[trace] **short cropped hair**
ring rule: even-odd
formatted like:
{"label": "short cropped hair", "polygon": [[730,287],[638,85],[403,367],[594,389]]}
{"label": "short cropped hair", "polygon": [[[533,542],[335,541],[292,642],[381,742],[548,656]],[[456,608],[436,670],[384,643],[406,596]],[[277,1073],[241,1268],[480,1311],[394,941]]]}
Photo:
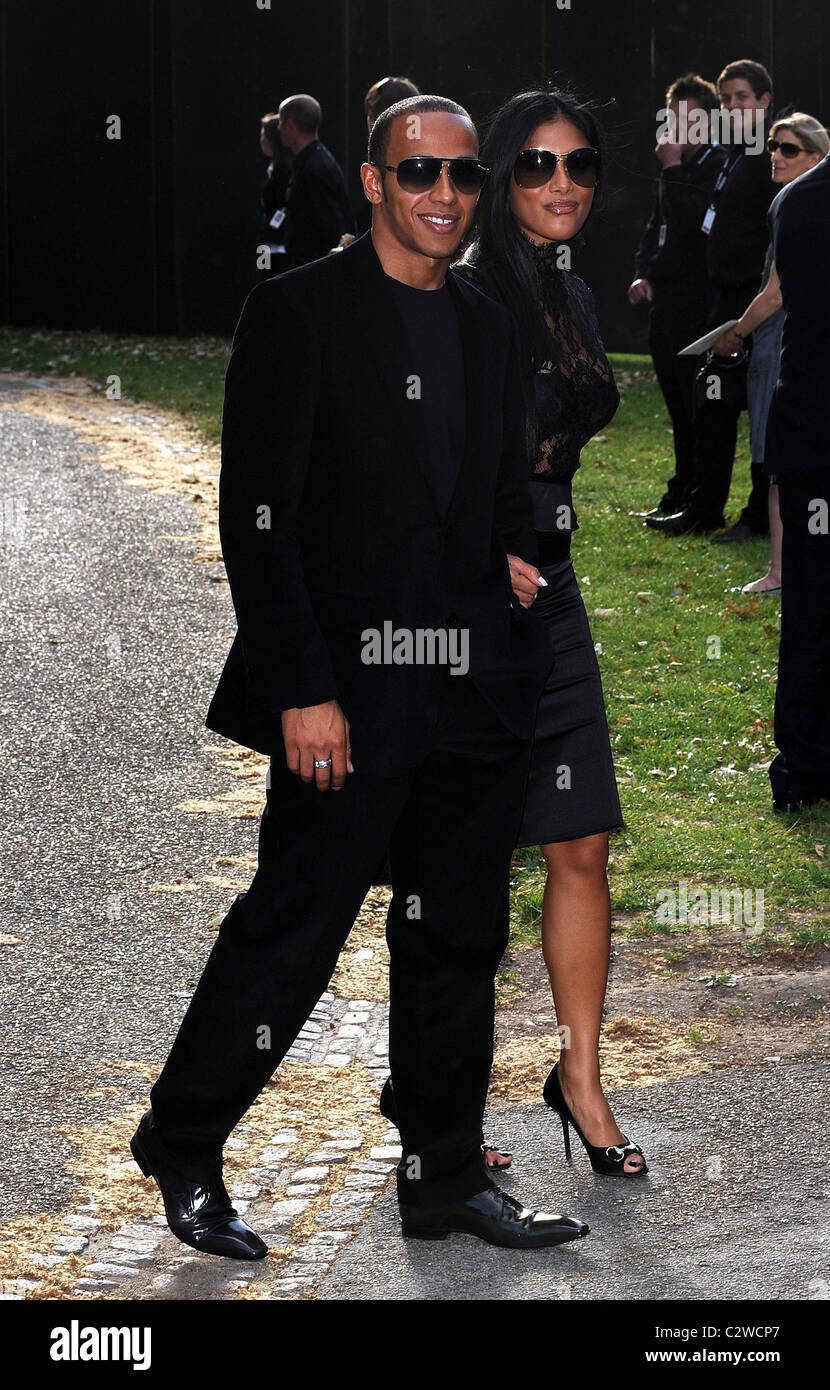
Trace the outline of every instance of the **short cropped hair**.
{"label": "short cropped hair", "polygon": [[382,167],[386,161],[392,126],[398,117],[436,112],[444,112],[462,116],[475,128],[469,113],[457,103],[445,97],[434,95],[418,95],[396,103],[382,112],[374,123],[369,139],[367,161]]}
{"label": "short cropped hair", "polygon": [[280,104],[280,114],[285,118],[291,119],[298,128],[304,132],[316,135],[322,121],[322,110],[320,104],[313,96],[306,94],[297,94],[288,98]]}

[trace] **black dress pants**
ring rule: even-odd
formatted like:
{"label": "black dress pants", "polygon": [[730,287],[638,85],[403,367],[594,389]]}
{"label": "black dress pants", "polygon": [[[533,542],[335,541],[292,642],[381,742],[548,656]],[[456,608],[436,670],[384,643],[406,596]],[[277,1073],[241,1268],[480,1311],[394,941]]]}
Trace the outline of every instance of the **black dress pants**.
{"label": "black dress pants", "polygon": [[673,427],[675,467],[673,476],[667,480],[666,491],[661,501],[664,510],[680,509],[687,491],[694,481],[695,441],[694,424],[694,382],[700,363],[700,358],[678,356],[679,350],[705,332],[708,319],[709,286],[705,278],[692,276],[676,281],[657,282],[654,286],[654,297],[649,322],[649,346],[655,371]]}
{"label": "black dress pants", "polygon": [[775,799],[799,801],[830,795],[830,536],[818,526],[820,502],[830,509],[830,470],[784,473],[777,476],[783,533],[782,562],[781,630],[773,734],[779,753],[769,769]]}
{"label": "black dress pants", "polygon": [[260,829],[258,869],[248,892],[237,897],[225,918],[166,1064],[150,1095],[158,1133],[171,1164],[193,1178],[220,1163],[223,1142],[272,1075],[327,985],[387,842],[390,846],[393,895],[386,922],[390,957],[390,1059],[403,1151],[398,1173],[399,1200],[409,1205],[432,1205],[463,1199],[491,1185],[480,1150],[482,1121],[492,1062],[494,1015],[494,977],[509,937],[509,865],[521,817],[531,742],[513,737],[467,677],[445,671],[431,713],[433,737],[419,765],[395,779],[351,773],[341,791],[317,791],[275,758]]}
{"label": "black dress pants", "polygon": [[[723,516],[730,490],[740,413],[747,408],[746,385],[747,366],[729,368],[735,375],[736,389],[721,400],[698,400],[695,412],[695,448],[694,483],[689,493],[689,504],[705,519],[716,525]],[[731,318],[738,319],[757,292],[757,285],[752,281],[749,285],[719,289],[709,319],[708,328],[713,328]]]}

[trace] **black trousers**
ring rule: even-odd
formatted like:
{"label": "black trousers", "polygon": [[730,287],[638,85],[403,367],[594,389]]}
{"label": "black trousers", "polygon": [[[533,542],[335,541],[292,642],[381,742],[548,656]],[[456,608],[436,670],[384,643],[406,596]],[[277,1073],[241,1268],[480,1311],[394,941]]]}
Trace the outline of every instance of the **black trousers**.
{"label": "black trousers", "polygon": [[684,279],[656,283],[649,322],[649,346],[656,375],[672,422],[675,462],[674,474],[667,481],[665,494],[661,501],[664,509],[680,508],[686,493],[694,481],[695,449],[694,414],[694,381],[701,361],[696,357],[678,357],[679,350],[706,331],[710,292],[707,280],[691,276]]}
{"label": "black trousers", "polygon": [[818,526],[820,503],[830,509],[830,471],[784,473],[777,476],[783,533],[782,562],[781,631],[773,734],[779,753],[769,770],[775,798],[803,800],[830,794],[830,536]]}
{"label": "black trousers", "polygon": [[390,957],[390,1058],[403,1152],[398,1174],[399,1200],[410,1205],[432,1205],[467,1197],[491,1185],[480,1151],[482,1120],[493,1056],[494,977],[507,943],[509,918],[509,868],[522,811],[531,741],[517,739],[503,726],[467,676],[453,676],[446,667],[432,713],[432,745],[415,770],[394,779],[351,773],[342,790],[321,792],[274,759],[260,831],[258,869],[247,893],[238,896],[226,916],[166,1063],[150,1095],[155,1122],[171,1163],[193,1178],[221,1160],[221,1145],[271,1076],[325,989],[384,850],[389,842],[393,895],[386,922]]}
{"label": "black trousers", "polygon": [[[695,412],[695,449],[694,482],[689,494],[689,504],[710,522],[718,522],[724,513],[730,490],[740,412],[747,408],[746,387],[746,367],[731,369],[739,375],[738,387],[727,399],[698,401]],[[743,286],[718,289],[709,317],[708,328],[713,328],[731,318],[738,319],[757,292],[757,284],[751,282]],[[767,495],[757,478],[752,481],[758,489],[753,502],[753,516],[758,512],[762,531],[767,525]]]}

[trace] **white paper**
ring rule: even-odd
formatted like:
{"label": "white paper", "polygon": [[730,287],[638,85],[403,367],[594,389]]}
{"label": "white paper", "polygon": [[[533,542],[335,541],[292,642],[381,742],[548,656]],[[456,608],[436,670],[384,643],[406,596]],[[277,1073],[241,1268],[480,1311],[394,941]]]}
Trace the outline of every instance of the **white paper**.
{"label": "white paper", "polygon": [[724,332],[734,327],[739,320],[733,319],[727,321],[700,338],[691,343],[679,351],[677,355],[702,355],[710,349]]}

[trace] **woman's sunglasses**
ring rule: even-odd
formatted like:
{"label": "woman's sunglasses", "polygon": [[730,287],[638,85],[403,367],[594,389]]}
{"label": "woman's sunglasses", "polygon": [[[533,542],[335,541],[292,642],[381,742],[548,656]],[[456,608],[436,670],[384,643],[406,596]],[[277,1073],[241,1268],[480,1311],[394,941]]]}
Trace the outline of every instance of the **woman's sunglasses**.
{"label": "woman's sunglasses", "polygon": [[768,152],[773,153],[777,151],[785,158],[789,159],[794,158],[800,153],[805,153],[809,152],[803,147],[799,146],[792,142],[781,142],[771,137],[767,142],[767,148]]}
{"label": "woman's sunglasses", "polygon": [[563,159],[566,171],[574,184],[584,188],[596,187],[600,169],[599,151],[592,147],[578,147],[561,156],[550,150],[538,148],[527,148],[518,153],[513,168],[513,175],[518,187],[538,189],[549,183],[555,172],[559,159]]}
{"label": "woman's sunglasses", "polygon": [[441,176],[443,167],[447,166],[450,180],[460,194],[469,195],[480,193],[489,176],[490,168],[471,156],[447,159],[431,156],[412,156],[404,159],[396,166],[382,165],[382,169],[396,174],[399,187],[406,192],[416,194],[425,192],[437,183]]}

